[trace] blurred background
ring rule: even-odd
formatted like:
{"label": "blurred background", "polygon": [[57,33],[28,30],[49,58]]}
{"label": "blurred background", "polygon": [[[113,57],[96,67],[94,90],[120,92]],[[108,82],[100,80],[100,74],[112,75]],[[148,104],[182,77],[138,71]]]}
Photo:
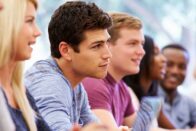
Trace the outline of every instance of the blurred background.
{"label": "blurred background", "polygon": [[[184,83],[180,88],[181,92],[186,94],[188,89],[192,85],[194,80],[193,75],[193,70],[196,66],[196,6],[196,0],[84,0],[84,1],[97,3],[96,4],[105,11],[119,11],[128,13],[138,17],[143,21],[144,27],[144,33],[149,35],[153,37],[158,46],[161,48],[171,42],[177,42],[182,43],[185,48],[187,48],[190,53],[191,59],[189,64],[187,77]],[[50,49],[47,30],[49,21],[52,14],[56,8],[67,0],[39,0],[39,6],[37,18],[38,26],[40,27],[42,34],[38,39],[33,51],[32,58],[26,62],[25,69],[29,68],[35,61],[46,58],[50,55]]]}

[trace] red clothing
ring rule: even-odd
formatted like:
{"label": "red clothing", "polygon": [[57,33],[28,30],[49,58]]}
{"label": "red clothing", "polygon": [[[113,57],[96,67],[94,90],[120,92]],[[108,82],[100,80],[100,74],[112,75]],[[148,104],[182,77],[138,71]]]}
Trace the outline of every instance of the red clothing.
{"label": "red clothing", "polygon": [[134,113],[134,108],[132,104],[131,97],[129,93],[127,85],[121,80],[121,81],[117,83],[112,77],[112,76],[108,74],[104,79],[87,78],[82,81],[84,82],[82,82],[86,91],[88,95],[89,102],[91,107],[91,109],[105,109],[109,111],[113,114],[115,120],[118,126],[122,125],[123,121],[124,118]]}

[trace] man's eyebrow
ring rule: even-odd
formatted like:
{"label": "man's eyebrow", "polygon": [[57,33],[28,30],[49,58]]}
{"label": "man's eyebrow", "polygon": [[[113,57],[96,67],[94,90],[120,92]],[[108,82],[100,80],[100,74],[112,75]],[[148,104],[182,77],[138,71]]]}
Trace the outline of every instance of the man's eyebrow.
{"label": "man's eyebrow", "polygon": [[97,40],[99,41],[95,41],[91,44],[103,43],[107,42],[103,40]]}

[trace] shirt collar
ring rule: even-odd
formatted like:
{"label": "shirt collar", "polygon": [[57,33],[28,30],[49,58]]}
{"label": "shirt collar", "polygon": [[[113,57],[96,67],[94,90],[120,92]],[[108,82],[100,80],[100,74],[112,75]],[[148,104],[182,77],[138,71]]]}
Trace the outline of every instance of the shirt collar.
{"label": "shirt collar", "polygon": [[[169,103],[168,95],[166,93],[159,84],[158,92],[158,96],[159,95],[163,97],[165,102],[168,103]],[[180,93],[177,91],[176,97],[174,99],[172,103],[172,105],[175,105],[180,101],[181,97]]]}

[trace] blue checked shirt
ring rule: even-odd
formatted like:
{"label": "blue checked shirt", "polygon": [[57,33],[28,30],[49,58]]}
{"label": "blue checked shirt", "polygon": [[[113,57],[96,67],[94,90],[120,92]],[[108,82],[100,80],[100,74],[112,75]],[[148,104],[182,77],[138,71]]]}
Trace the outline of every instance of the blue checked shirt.
{"label": "blue checked shirt", "polygon": [[65,131],[70,130],[70,129],[74,123],[78,123],[82,126],[90,122],[97,122],[97,118],[92,114],[88,101],[87,95],[82,85],[80,83],[74,90],[71,86],[71,85],[67,79],[66,79],[53,58],[49,58],[49,59],[36,62],[26,73],[25,76],[25,85],[34,98],[41,114],[50,127],[53,131]]}
{"label": "blue checked shirt", "polygon": [[162,103],[160,98],[152,96],[146,96],[148,97],[143,97],[141,103],[140,102],[140,107],[138,113],[137,112],[137,117],[133,126],[133,127],[132,131],[149,131],[153,121],[157,116],[159,113],[161,107],[161,103]]}

